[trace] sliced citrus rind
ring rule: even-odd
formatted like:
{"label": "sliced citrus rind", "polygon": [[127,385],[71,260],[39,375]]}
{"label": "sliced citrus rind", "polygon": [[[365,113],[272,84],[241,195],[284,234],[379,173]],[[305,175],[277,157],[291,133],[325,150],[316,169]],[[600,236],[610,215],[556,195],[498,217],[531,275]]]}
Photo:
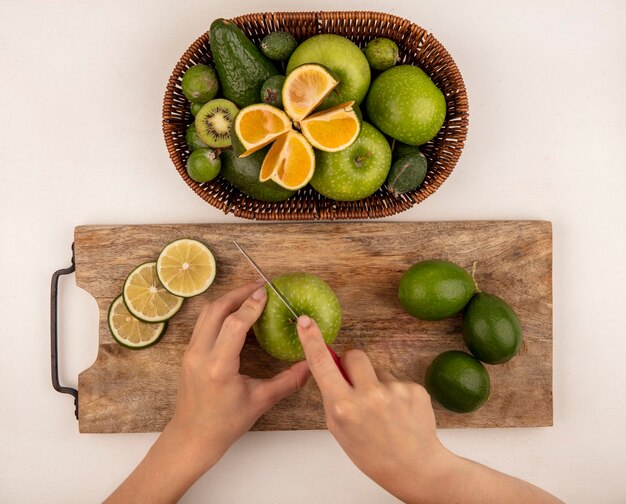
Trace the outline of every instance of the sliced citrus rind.
{"label": "sliced citrus rind", "polygon": [[314,173],[315,165],[315,155],[312,147],[303,135],[291,129],[286,136],[282,148],[278,156],[278,161],[272,172],[271,179],[279,185],[287,189],[296,190],[305,186],[311,179]]}
{"label": "sliced citrus rind", "polygon": [[260,149],[291,129],[291,122],[288,116],[281,110],[271,105],[265,104],[256,104],[243,108],[236,117],[234,126],[236,135],[243,145],[246,151],[239,157],[244,157]]}
{"label": "sliced citrus rind", "polygon": [[156,262],[148,262],[137,267],[128,275],[123,288],[123,298],[126,306],[132,315],[145,322],[153,323],[166,321],[177,313],[183,303],[184,299],[169,292],[160,281],[157,274]]}
{"label": "sliced citrus rind", "polygon": [[216,263],[213,255],[207,246],[196,240],[184,238],[170,243],[161,252],[156,263],[156,272],[161,283],[169,293],[185,298],[196,296],[206,291],[214,281],[216,273]]}
{"label": "sliced citrus rind", "polygon": [[283,105],[286,113],[293,120],[297,122],[303,119],[317,107],[331,92],[339,83],[330,73],[327,69],[320,65],[314,64],[304,64],[294,69],[287,77],[284,84],[282,92]]}
{"label": "sliced citrus rind", "polygon": [[131,349],[140,349],[149,347],[159,341],[165,332],[167,327],[167,322],[155,323],[149,323],[141,321],[132,315],[126,306],[123,300],[123,296],[120,295],[113,300],[110,306],[108,314],[108,323],[110,331],[115,341],[122,346]]}
{"label": "sliced citrus rind", "polygon": [[284,163],[284,156],[283,149],[286,141],[290,133],[285,134],[280,136],[272,145],[268,151],[263,161],[260,172],[259,179],[261,182],[265,182],[271,179],[279,168],[280,164]]}
{"label": "sliced citrus rind", "polygon": [[300,122],[301,131],[305,137],[311,144],[314,147],[327,152],[335,152],[340,151],[348,147],[358,138],[361,128],[360,120],[353,108],[354,101],[350,101],[336,106],[330,109],[313,114]]}

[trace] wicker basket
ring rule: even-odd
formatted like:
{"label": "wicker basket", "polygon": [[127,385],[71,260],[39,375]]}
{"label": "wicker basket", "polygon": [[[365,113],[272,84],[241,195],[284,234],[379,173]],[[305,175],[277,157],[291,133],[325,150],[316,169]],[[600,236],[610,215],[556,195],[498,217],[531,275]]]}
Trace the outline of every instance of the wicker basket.
{"label": "wicker basket", "polygon": [[336,12],[260,13],[241,16],[232,20],[257,44],[270,31],[282,30],[290,32],[299,41],[321,33],[335,33],[347,37],[362,48],[373,38],[388,37],[399,45],[401,62],[416,65],[426,72],[445,95],[447,103],[447,115],[443,126],[435,138],[422,148],[428,160],[428,171],[425,181],[416,191],[395,197],[384,187],[368,198],[353,202],[339,202],[323,197],[309,186],[300,190],[286,201],[279,203],[261,202],[243,194],[220,177],[208,183],[200,184],[192,180],[187,174],[185,166],[189,151],[185,141],[186,128],[193,119],[181,88],[182,75],[191,66],[202,63],[213,66],[208,33],[204,33],[185,52],[175,67],[167,85],[163,106],[163,130],[169,154],[179,174],[194,191],[207,202],[227,213],[248,219],[269,220],[304,220],[365,219],[389,216],[406,210],[425,199],[439,188],[452,171],[461,153],[466,138],[468,122],[468,100],[462,77],[455,63],[447,51],[434,36],[419,26],[399,17],[383,13],[357,11],[353,12]]}

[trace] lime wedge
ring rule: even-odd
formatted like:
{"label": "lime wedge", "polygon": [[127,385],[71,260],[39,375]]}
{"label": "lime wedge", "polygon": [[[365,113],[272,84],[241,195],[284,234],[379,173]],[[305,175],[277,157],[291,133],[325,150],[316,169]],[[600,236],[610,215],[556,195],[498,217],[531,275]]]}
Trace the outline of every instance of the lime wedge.
{"label": "lime wedge", "polygon": [[111,333],[116,342],[122,346],[132,349],[138,349],[145,348],[152,345],[158,341],[165,332],[167,323],[149,323],[143,322],[132,315],[128,310],[124,303],[122,294],[114,299],[110,306],[108,316],[108,322]]}
{"label": "lime wedge", "polygon": [[156,262],[149,262],[141,265],[131,272],[124,283],[123,292],[124,302],[131,314],[142,321],[153,323],[166,321],[172,317],[182,306],[184,299],[167,291],[159,280],[156,270]]}
{"label": "lime wedge", "polygon": [[210,250],[201,242],[191,239],[179,239],[167,245],[157,259],[156,268],[158,277],[165,289],[174,295],[186,298],[198,295],[206,291],[213,282],[216,274],[216,265],[214,257]]}

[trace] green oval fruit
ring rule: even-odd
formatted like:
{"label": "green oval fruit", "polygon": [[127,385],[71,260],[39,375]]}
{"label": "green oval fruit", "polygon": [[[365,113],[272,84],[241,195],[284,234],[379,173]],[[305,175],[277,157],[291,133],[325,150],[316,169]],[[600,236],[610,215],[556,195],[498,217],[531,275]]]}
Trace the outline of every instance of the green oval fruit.
{"label": "green oval fruit", "polygon": [[282,31],[276,31],[265,36],[262,40],[260,46],[261,52],[267,57],[273,60],[284,60],[290,57],[290,56],[297,47],[297,42],[293,36],[290,33]]}
{"label": "green oval fruit", "polygon": [[271,180],[264,182],[259,181],[259,176],[262,163],[269,148],[269,146],[262,149],[244,158],[237,157],[246,150],[233,131],[232,136],[233,141],[232,150],[223,151],[221,154],[222,161],[221,176],[240,191],[245,194],[260,201],[269,202],[279,202],[284,201],[293,195],[293,191],[283,188]]}
{"label": "green oval fruit", "polygon": [[407,270],[401,278],[398,291],[398,297],[401,304],[408,313],[421,320],[440,320],[454,315],[462,310],[469,301],[476,290],[472,277],[461,267],[451,262],[443,260],[426,260],[417,263]]}
{"label": "green oval fruit", "polygon": [[464,413],[475,411],[485,403],[489,397],[490,391],[490,380],[487,370],[479,361],[467,353],[453,350],[442,353],[433,360],[426,372],[425,387],[433,399],[446,409],[455,412]]}
{"label": "green oval fruit", "polygon": [[213,99],[217,94],[219,87],[217,76],[214,70],[206,65],[198,64],[188,69],[183,76],[181,85],[183,93],[187,99],[194,103],[205,103]]}
{"label": "green oval fruit", "polygon": [[185,139],[188,146],[191,151],[201,148],[206,148],[209,146],[204,142],[202,140],[198,135],[194,122],[187,128],[186,132]]}
{"label": "green oval fruit", "polygon": [[197,114],[201,109],[204,104],[202,103],[197,103],[191,102],[190,108],[191,114],[195,117]]}
{"label": "green oval fruit", "polygon": [[270,77],[279,73],[275,67],[247,37],[239,27],[231,21],[217,18],[210,26],[210,40],[211,48],[224,97],[232,101],[240,107],[244,107],[258,102],[262,84]]}
{"label": "green oval fruit", "polygon": [[421,185],[425,178],[427,171],[427,165],[425,156],[420,153],[405,156],[395,161],[392,166],[387,179],[387,188],[393,194],[398,195],[407,193],[414,190]]}
{"label": "green oval fruit", "polygon": [[365,48],[364,53],[371,67],[376,70],[383,71],[395,65],[398,60],[399,54],[399,50],[397,44],[391,40],[386,38],[378,38],[369,42]]}
{"label": "green oval fruit", "polygon": [[421,69],[410,65],[402,65],[388,69],[375,79],[370,88],[366,102],[366,111],[372,123],[385,133],[395,139],[410,145],[420,145],[432,139],[441,128],[445,119],[446,111],[446,101],[444,95]]}
{"label": "green oval fruit", "polygon": [[464,341],[473,355],[481,361],[491,364],[500,364],[508,361],[518,353],[522,343],[522,332],[518,317],[510,306],[499,297],[478,291],[472,298],[464,310],[462,328]]}
{"label": "green oval fruit", "polygon": [[207,182],[213,179],[219,174],[221,166],[221,161],[217,152],[208,148],[200,148],[193,151],[188,158],[186,165],[188,175],[195,181],[199,183]]}
{"label": "green oval fruit", "polygon": [[346,38],[335,34],[322,34],[311,37],[300,44],[292,54],[287,65],[287,75],[297,67],[306,63],[317,63],[327,68],[339,83],[321,104],[320,109],[325,109],[349,101],[354,100],[358,105],[365,98],[370,84],[371,74],[368,62],[362,51],[352,42]]}
{"label": "green oval fruit", "polygon": [[195,123],[197,134],[209,147],[216,148],[222,148],[230,146],[232,142],[231,133],[231,127],[234,121],[235,117],[239,111],[235,104],[228,100],[224,99],[217,99],[206,102],[195,117]]}
{"label": "green oval fruit", "polygon": [[[327,344],[331,344],[337,336],[341,325],[341,305],[336,295],[330,286],[317,276],[307,273],[292,273],[282,275],[272,279],[274,285],[286,299],[299,316],[305,314],[315,320]],[[265,307],[261,315],[253,327],[256,338],[263,349],[272,356],[278,359],[288,361],[296,361],[304,359],[304,353],[297,332],[297,320],[274,291],[266,286],[266,290],[268,295]]]}
{"label": "green oval fruit", "polygon": [[405,144],[395,140],[394,144],[392,156],[393,162],[400,158],[408,155],[417,154],[417,155],[422,154],[420,148],[417,146]]}
{"label": "green oval fruit", "polygon": [[283,108],[282,91],[286,77],[282,75],[277,75],[270,78],[264,82],[261,88],[261,101],[263,102],[281,109]]}
{"label": "green oval fruit", "polygon": [[310,182],[313,188],[321,194],[329,198],[340,201],[353,201],[365,198],[377,191],[386,180],[391,164],[391,150],[385,137],[375,128],[363,121],[360,133],[356,140],[347,148],[337,152],[325,152],[315,149],[316,162],[314,175]]}

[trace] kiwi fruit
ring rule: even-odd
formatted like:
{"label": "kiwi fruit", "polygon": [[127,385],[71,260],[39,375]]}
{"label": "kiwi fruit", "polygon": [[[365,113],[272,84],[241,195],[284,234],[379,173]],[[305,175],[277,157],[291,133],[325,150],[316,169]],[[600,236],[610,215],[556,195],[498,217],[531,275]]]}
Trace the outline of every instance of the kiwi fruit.
{"label": "kiwi fruit", "polygon": [[231,126],[239,110],[233,102],[225,99],[216,99],[208,102],[197,112],[195,119],[195,123],[196,131],[201,140],[210,147],[217,148],[224,148],[231,145]]}

